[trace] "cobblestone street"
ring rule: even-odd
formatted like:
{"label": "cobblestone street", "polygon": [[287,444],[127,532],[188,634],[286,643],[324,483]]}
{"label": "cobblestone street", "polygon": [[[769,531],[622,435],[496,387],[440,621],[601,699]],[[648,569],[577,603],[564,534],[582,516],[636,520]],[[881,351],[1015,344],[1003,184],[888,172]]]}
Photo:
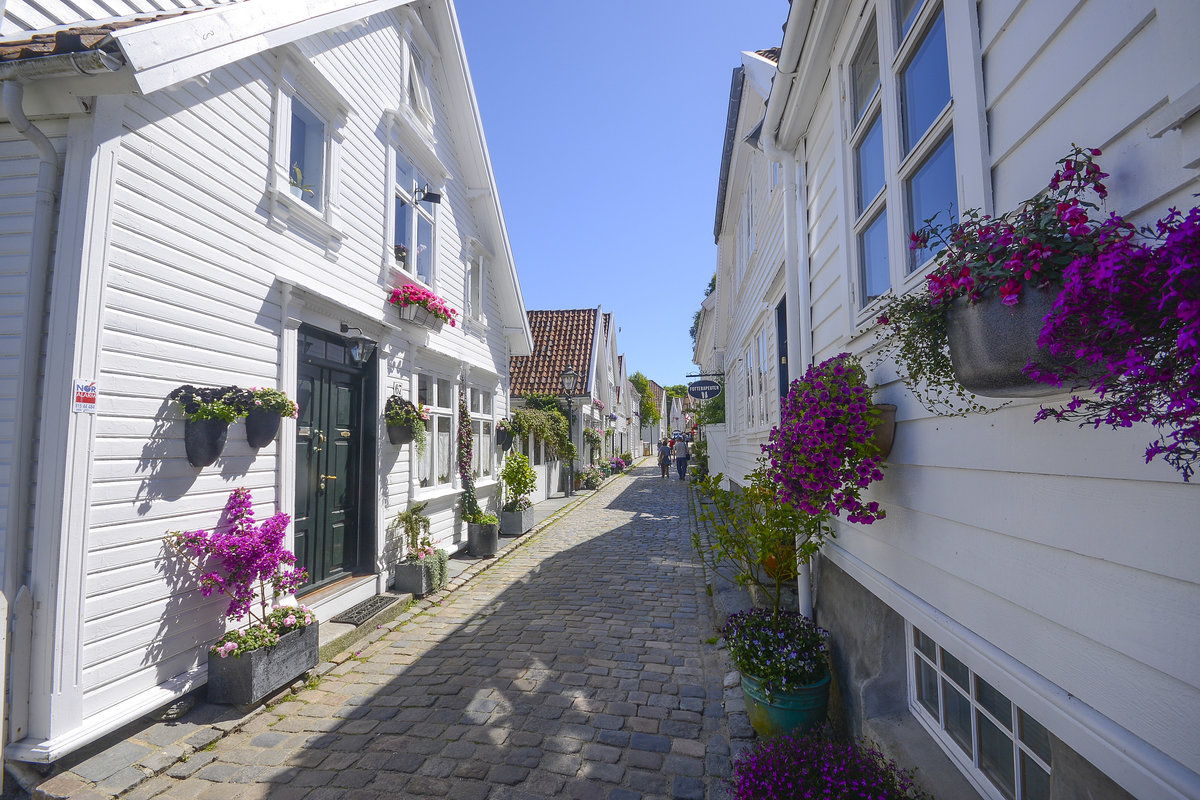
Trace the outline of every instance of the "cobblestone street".
{"label": "cobblestone street", "polygon": [[427,612],[400,625],[325,676],[318,686],[270,709],[242,729],[136,789],[132,796],[170,798],[493,798],[700,798],[725,796],[720,779],[729,772],[729,748],[722,702],[722,673],[717,649],[704,641],[714,635],[701,570],[691,551],[685,483],[661,478],[651,463],[609,482],[601,490]]}

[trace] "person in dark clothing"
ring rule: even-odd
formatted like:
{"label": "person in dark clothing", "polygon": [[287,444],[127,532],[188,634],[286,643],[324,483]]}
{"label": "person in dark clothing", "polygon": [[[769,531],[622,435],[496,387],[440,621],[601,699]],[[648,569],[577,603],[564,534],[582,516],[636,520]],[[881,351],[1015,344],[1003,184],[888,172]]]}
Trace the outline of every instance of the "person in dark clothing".
{"label": "person in dark clothing", "polygon": [[671,449],[668,443],[667,439],[663,438],[658,446],[658,459],[661,471],[661,477],[666,478],[669,474],[671,455]]}
{"label": "person in dark clothing", "polygon": [[674,455],[677,469],[680,480],[684,480],[686,475],[687,463],[690,456],[687,443],[682,436],[675,442],[674,449]]}

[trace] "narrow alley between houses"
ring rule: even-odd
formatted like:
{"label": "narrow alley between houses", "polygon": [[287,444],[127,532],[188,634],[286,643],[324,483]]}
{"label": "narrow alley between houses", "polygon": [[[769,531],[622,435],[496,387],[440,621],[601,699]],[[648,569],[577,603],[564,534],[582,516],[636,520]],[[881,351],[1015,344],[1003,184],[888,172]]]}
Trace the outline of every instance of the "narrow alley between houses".
{"label": "narrow alley between houses", "polygon": [[720,778],[729,772],[729,747],[722,704],[722,676],[710,618],[702,571],[691,550],[686,482],[661,478],[655,464],[645,465],[612,480],[565,515],[421,615],[401,624],[302,692],[130,793],[142,798],[475,798],[702,798],[723,796]]}

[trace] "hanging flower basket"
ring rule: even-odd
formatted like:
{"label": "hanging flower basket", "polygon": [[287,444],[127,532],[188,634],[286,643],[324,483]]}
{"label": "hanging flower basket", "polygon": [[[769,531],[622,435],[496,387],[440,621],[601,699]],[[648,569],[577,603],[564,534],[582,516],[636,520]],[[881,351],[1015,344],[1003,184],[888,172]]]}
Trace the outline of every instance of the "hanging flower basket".
{"label": "hanging flower basket", "polygon": [[444,320],[438,317],[427,309],[421,306],[415,305],[400,307],[399,314],[401,320],[411,322],[415,324],[429,328],[435,332],[440,332],[444,326]]}
{"label": "hanging flower basket", "polygon": [[[947,318],[949,351],[955,378],[966,390],[981,396],[1001,398],[1050,396],[1063,393],[1071,388],[1035,381],[1026,374],[1026,366],[1032,364],[1040,370],[1057,371],[1063,367],[1063,363],[1038,346],[1037,341],[1058,293],[1057,289],[1045,291],[1026,286],[1015,305],[1005,305],[999,292],[986,293],[979,302],[972,304],[964,297],[957,297],[950,305]],[[1081,381],[1096,373],[1082,369]]]}
{"label": "hanging flower basket", "polygon": [[219,458],[225,446],[229,422],[221,419],[188,420],[185,423],[184,437],[185,449],[189,463],[198,467],[210,466]]}
{"label": "hanging flower basket", "polygon": [[881,404],[871,404],[878,414],[872,430],[873,434],[873,442],[880,458],[886,458],[891,452],[894,442],[896,423],[897,406],[893,404]]}
{"label": "hanging flower basket", "polygon": [[389,442],[394,445],[400,445],[407,444],[413,441],[414,435],[414,430],[412,425],[405,424],[395,425],[388,424],[386,428]]}
{"label": "hanging flower basket", "polygon": [[281,417],[277,412],[257,409],[248,412],[245,421],[247,443],[251,447],[256,449],[264,447],[275,439],[279,429]]}
{"label": "hanging flower basket", "polygon": [[513,435],[510,430],[502,429],[498,429],[496,432],[496,445],[503,451],[508,451],[511,447],[513,443]]}

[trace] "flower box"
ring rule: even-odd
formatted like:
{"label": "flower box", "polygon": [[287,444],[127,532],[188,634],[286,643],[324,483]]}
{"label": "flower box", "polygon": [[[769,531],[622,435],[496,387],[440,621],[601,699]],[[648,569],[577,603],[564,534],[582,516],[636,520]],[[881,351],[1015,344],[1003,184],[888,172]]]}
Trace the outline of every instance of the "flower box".
{"label": "flower box", "polygon": [[444,320],[422,306],[416,304],[399,307],[399,313],[401,321],[406,321],[429,328],[436,333],[441,331],[444,326]]}
{"label": "flower box", "polygon": [[318,664],[319,622],[314,620],[311,624],[280,637],[279,642],[272,647],[255,649],[239,656],[222,657],[210,652],[208,664],[208,702],[246,706],[255,705],[259,702]]}
{"label": "flower box", "polygon": [[393,586],[396,591],[409,593],[417,597],[422,597],[441,588],[444,583],[436,583],[434,575],[429,558],[421,560],[407,560],[399,562],[394,565],[394,577]]}
{"label": "flower box", "polygon": [[497,554],[499,547],[499,523],[485,524],[468,523],[468,552],[472,557],[481,558],[492,558]]}

